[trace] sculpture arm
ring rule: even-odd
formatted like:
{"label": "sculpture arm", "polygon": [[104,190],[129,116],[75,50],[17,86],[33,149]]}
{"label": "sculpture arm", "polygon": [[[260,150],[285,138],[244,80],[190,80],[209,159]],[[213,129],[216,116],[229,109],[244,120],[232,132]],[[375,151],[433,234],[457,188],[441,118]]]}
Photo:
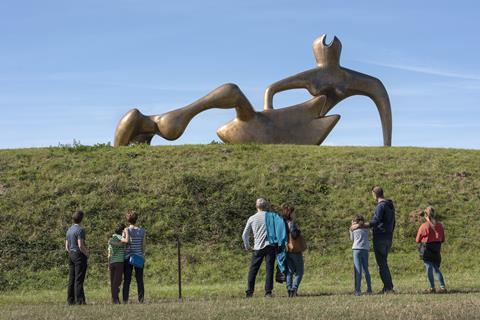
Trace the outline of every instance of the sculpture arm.
{"label": "sculpture arm", "polygon": [[304,88],[310,91],[311,82],[306,80],[301,73],[293,76],[286,78],[272,84],[265,90],[264,99],[264,110],[273,109],[273,97],[276,93],[287,90],[292,89]]}
{"label": "sculpture arm", "polygon": [[344,69],[349,72],[351,78],[350,81],[349,86],[345,93],[345,96],[360,95],[366,96],[373,100],[379,113],[381,121],[383,134],[384,146],[391,146],[392,132],[392,115],[389,97],[387,92],[382,82],[378,79],[374,77],[350,70]]}

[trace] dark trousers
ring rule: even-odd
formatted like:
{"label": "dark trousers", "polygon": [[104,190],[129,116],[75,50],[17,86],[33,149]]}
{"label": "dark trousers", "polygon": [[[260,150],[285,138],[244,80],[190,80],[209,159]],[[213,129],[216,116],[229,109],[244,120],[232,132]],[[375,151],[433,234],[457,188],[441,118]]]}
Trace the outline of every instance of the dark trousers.
{"label": "dark trousers", "polygon": [[69,305],[78,304],[85,304],[85,297],[83,285],[86,274],[87,266],[87,258],[84,254],[79,251],[75,252],[70,252],[69,257],[69,274],[67,294],[67,301]]}
{"label": "dark trousers", "polygon": [[271,294],[273,287],[273,282],[275,259],[275,246],[266,246],[264,249],[258,250],[253,251],[251,263],[249,271],[248,276],[247,290],[246,291],[247,295],[252,295],[254,291],[256,277],[261,265],[264,258],[266,262],[266,273],[265,290],[265,294]]}
{"label": "dark trousers", "polygon": [[128,262],[128,260],[125,260],[124,265],[124,270],[123,293],[123,302],[127,304],[129,297],[129,292],[132,275],[133,269],[135,269],[135,276],[137,285],[138,297],[138,301],[143,304],[144,298],[144,291],[143,272],[143,268],[135,267]]}
{"label": "dark trousers", "polygon": [[122,262],[117,262],[109,264],[110,276],[111,289],[112,303],[117,304],[121,303],[120,302],[119,297],[119,289],[122,282],[122,278],[124,270],[124,263]]}
{"label": "dark trousers", "polygon": [[376,261],[378,266],[381,279],[383,283],[383,291],[393,290],[393,284],[391,274],[389,268],[387,258],[388,260],[388,254],[390,250],[392,245],[392,241],[385,239],[378,240],[374,239],[373,242],[374,250]]}

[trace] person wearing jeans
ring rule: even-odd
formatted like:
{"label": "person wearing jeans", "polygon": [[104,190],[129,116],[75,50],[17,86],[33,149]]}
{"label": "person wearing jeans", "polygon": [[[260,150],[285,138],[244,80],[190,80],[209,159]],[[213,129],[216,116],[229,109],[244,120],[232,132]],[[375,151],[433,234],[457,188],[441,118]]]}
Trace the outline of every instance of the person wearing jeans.
{"label": "person wearing jeans", "polygon": [[295,208],[289,204],[285,203],[281,205],[281,214],[287,227],[288,238],[287,247],[287,261],[286,282],[288,297],[293,297],[297,296],[297,292],[304,274],[304,264],[303,253],[306,249],[306,244],[298,225],[296,222]]}
{"label": "person wearing jeans", "polygon": [[394,293],[394,287],[388,263],[388,255],[391,249],[393,240],[393,234],[395,227],[395,208],[392,200],[385,198],[383,189],[377,186],[372,189],[372,195],[376,202],[376,206],[373,218],[368,222],[357,224],[350,229],[353,231],[359,228],[366,228],[371,227],[373,232],[373,244],[374,252],[380,276],[383,283],[383,287],[380,293]]}
{"label": "person wearing jeans", "polygon": [[[361,285],[362,273],[365,273],[365,278],[367,286],[367,295],[372,293],[371,283],[371,279],[368,267],[369,246],[368,235],[368,229],[364,228],[358,228],[354,230],[355,231],[350,230],[350,239],[353,241],[352,250],[353,253],[355,290],[354,293],[357,296],[361,294]],[[365,218],[361,215],[356,215],[352,223],[352,227],[358,224],[364,223]]]}
{"label": "person wearing jeans", "polygon": [[299,253],[289,252],[287,255],[287,269],[286,282],[287,290],[289,297],[293,297],[297,295],[297,292],[304,274],[304,263],[303,254]]}
{"label": "person wearing jeans", "polygon": [[440,293],[446,292],[445,285],[445,283],[442,272],[440,271],[440,267],[435,264],[432,262],[428,261],[424,261],[425,269],[426,267],[427,277],[430,287],[427,291],[430,292],[435,292],[435,284],[434,273],[440,285],[440,289],[437,291]]}
{"label": "person wearing jeans", "polygon": [[[445,239],[443,224],[438,221],[433,207],[429,206],[424,211],[425,222],[420,227],[417,233],[416,242],[424,246],[421,258],[422,258],[425,266],[428,281],[430,286],[426,291],[428,293],[446,293],[445,283],[442,272],[440,271],[441,257],[441,246]],[[440,288],[435,290],[434,272],[438,280]]]}
{"label": "person wearing jeans", "polygon": [[250,245],[249,236],[253,231],[254,244],[251,263],[248,275],[246,297],[252,297],[254,292],[255,284],[255,280],[263,260],[265,258],[266,264],[265,297],[271,297],[272,292],[276,249],[275,245],[271,245],[267,239],[267,232],[265,215],[268,208],[268,203],[264,198],[259,198],[256,202],[257,213],[248,218],[242,237],[245,250],[250,250]]}
{"label": "person wearing jeans", "polygon": [[69,274],[67,294],[67,301],[69,305],[80,304],[85,304],[86,302],[84,290],[83,286],[87,269],[87,262],[89,254],[85,244],[85,230],[81,225],[84,214],[82,211],[76,211],[72,217],[73,223],[66,233],[65,244],[65,248],[68,253],[69,270]]}

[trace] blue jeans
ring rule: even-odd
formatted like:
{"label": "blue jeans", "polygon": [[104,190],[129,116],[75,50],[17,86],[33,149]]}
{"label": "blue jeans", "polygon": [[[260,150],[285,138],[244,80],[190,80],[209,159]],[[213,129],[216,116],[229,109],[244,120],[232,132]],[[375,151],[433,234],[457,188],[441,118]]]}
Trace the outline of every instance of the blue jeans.
{"label": "blue jeans", "polygon": [[287,267],[286,282],[287,290],[291,291],[292,290],[297,290],[299,286],[303,276],[304,272],[304,262],[302,253],[287,253]]}
{"label": "blue jeans", "polygon": [[355,293],[361,293],[361,288],[362,272],[365,273],[365,278],[367,286],[367,292],[372,293],[371,283],[371,279],[368,267],[368,258],[369,254],[368,250],[362,249],[354,249],[353,252],[354,271],[355,279]]}
{"label": "blue jeans", "polygon": [[440,270],[436,265],[431,262],[427,261],[424,261],[425,269],[426,267],[427,276],[430,286],[430,288],[435,288],[434,279],[434,274],[433,276],[434,272],[440,284],[440,287],[443,288],[445,287],[445,284],[443,276]]}
{"label": "blue jeans", "polygon": [[388,254],[391,248],[392,244],[392,240],[382,239],[374,239],[373,242],[374,250],[376,261],[378,266],[381,279],[383,283],[383,291],[388,291],[393,290],[393,284],[391,274],[389,268],[387,258],[388,260]]}
{"label": "blue jeans", "polygon": [[130,264],[128,260],[124,260],[124,278],[122,291],[123,295],[123,303],[126,304],[129,298],[129,292],[133,269],[135,270],[135,276],[137,284],[138,301],[143,304],[144,300],[144,289],[143,272],[143,268],[134,267],[134,266]]}

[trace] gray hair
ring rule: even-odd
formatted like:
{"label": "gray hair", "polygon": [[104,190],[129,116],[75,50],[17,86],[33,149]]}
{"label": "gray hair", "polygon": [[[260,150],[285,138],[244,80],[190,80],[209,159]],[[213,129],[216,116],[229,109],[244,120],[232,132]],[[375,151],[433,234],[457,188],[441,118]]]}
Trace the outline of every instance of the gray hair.
{"label": "gray hair", "polygon": [[268,209],[269,205],[267,201],[263,198],[258,198],[256,201],[256,207],[259,209],[264,211]]}

